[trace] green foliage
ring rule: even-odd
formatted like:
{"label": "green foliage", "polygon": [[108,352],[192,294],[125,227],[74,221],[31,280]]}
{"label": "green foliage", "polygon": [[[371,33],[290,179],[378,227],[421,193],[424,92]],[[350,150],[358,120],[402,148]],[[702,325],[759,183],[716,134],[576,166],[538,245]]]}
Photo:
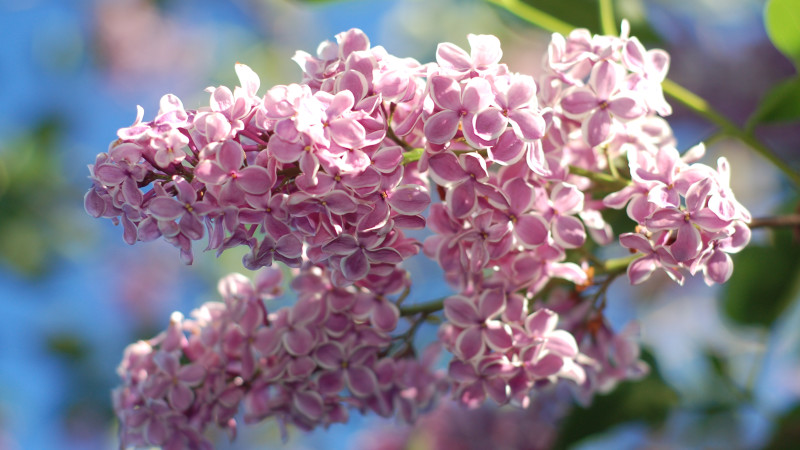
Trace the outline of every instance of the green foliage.
{"label": "green foliage", "polygon": [[73,334],[59,333],[47,337],[45,344],[48,351],[52,354],[63,357],[74,362],[79,361],[83,361],[89,353],[89,350],[79,337]]}
{"label": "green foliage", "polygon": [[66,186],[58,162],[59,146],[61,142],[62,124],[57,118],[45,118],[33,129],[18,138],[0,144],[0,242],[0,258],[22,273],[30,276],[43,274],[53,259],[52,254],[66,239],[70,225],[70,211],[81,204],[80,196]]}
{"label": "green foliage", "polygon": [[655,428],[664,423],[670,412],[678,403],[678,397],[675,391],[664,381],[651,354],[644,352],[642,357],[651,367],[651,373],[641,380],[622,383],[611,392],[605,395],[599,395],[595,397],[591,406],[585,409],[576,407],[563,422],[556,448],[569,448],[582,439],[608,431],[615,426],[632,421],[644,422]]}
{"label": "green foliage", "polygon": [[[542,11],[579,28],[586,28],[595,33],[601,34],[600,23],[598,16],[598,0],[524,0],[524,2]],[[642,17],[626,17],[631,25],[631,35],[636,36],[643,42],[656,43],[662,41],[645,19],[644,15]],[[615,18],[615,24],[618,29],[623,16]],[[625,12],[617,8],[619,14]],[[621,2],[614,1],[615,6]]]}
{"label": "green foliage", "polygon": [[769,0],[765,7],[764,16],[766,29],[770,39],[777,49],[781,51],[788,58],[794,63],[796,67],[800,67],[800,0]]}
{"label": "green foliage", "polygon": [[727,316],[740,324],[769,326],[776,320],[796,296],[800,285],[800,245],[794,241],[791,230],[783,229],[772,232],[773,242],[768,246],[750,245],[734,257],[734,274],[726,284],[723,299],[723,308]]}
{"label": "green foliage", "polygon": [[797,406],[779,419],[777,428],[774,433],[770,442],[764,448],[771,450],[796,449],[800,440],[800,406]]}
{"label": "green foliage", "polygon": [[760,123],[771,123],[793,121],[800,119],[800,75],[799,76],[786,80],[772,87],[762,99],[757,109],[748,120],[747,129],[751,130]]}

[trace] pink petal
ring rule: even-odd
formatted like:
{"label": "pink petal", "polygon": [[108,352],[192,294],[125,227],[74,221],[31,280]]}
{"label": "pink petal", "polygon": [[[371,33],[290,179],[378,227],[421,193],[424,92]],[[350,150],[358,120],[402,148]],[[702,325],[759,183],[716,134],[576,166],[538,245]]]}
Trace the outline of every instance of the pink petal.
{"label": "pink petal", "polygon": [[244,159],[244,151],[240,144],[235,141],[227,140],[218,148],[217,159],[219,164],[222,169],[227,172],[229,171],[238,170],[242,166]]}
{"label": "pink petal", "polygon": [[462,331],[456,340],[455,347],[457,353],[463,360],[470,360],[484,353],[485,348],[482,330],[477,326],[472,326]]}
{"label": "pink petal", "polygon": [[178,373],[178,380],[179,380],[189,386],[195,386],[201,383],[205,378],[205,370],[202,365],[196,364],[190,364],[181,368]]}
{"label": "pink petal", "polygon": [[574,185],[567,183],[561,183],[555,186],[551,194],[551,198],[553,209],[562,214],[571,214],[579,212],[583,209],[584,201],[584,193]]}
{"label": "pink petal", "polygon": [[357,148],[363,145],[366,136],[366,132],[363,126],[353,119],[338,119],[330,122],[329,127],[332,139],[338,144],[347,148]]}
{"label": "pink petal", "polygon": [[448,297],[444,301],[444,313],[446,318],[457,326],[465,328],[478,324],[481,320],[477,309],[473,302],[466,298],[461,296]]}
{"label": "pink petal", "polygon": [[423,129],[425,136],[429,142],[436,144],[445,144],[455,137],[459,126],[461,117],[457,112],[450,110],[443,110],[429,117],[425,123]]}
{"label": "pink petal", "polygon": [[524,245],[531,247],[537,246],[545,242],[549,233],[548,225],[540,214],[523,214],[521,217],[517,218],[517,222],[514,226],[514,233]]}
{"label": "pink petal", "polygon": [[691,221],[703,229],[709,231],[720,231],[728,227],[731,223],[731,221],[722,219],[710,209],[701,209],[691,215]]}
{"label": "pink petal", "polygon": [[202,160],[196,167],[194,173],[197,179],[204,183],[212,185],[218,185],[223,183],[227,177],[227,173],[217,164],[209,160]]}
{"label": "pink petal", "polygon": [[645,254],[652,253],[652,245],[649,240],[640,234],[636,233],[624,233],[619,236],[619,241],[622,246],[627,248],[636,250]]}
{"label": "pink petal", "polygon": [[586,88],[581,88],[573,91],[562,99],[561,102],[562,109],[569,115],[577,117],[582,116],[598,107],[599,102],[595,94]]}
{"label": "pink petal", "polygon": [[720,284],[724,283],[729,279],[732,274],[733,268],[733,261],[727,253],[717,250],[715,250],[705,264],[704,271],[706,282],[710,285],[709,281]]}
{"label": "pink petal", "polygon": [[461,383],[471,383],[478,379],[474,368],[471,364],[453,358],[450,363],[448,369],[448,375],[454,380]]}
{"label": "pink petal", "polygon": [[647,219],[645,223],[647,228],[651,230],[668,230],[677,228],[685,224],[686,222],[684,213],[676,209],[664,209],[654,212],[650,219]]}
{"label": "pink petal", "polygon": [[341,364],[344,359],[344,352],[339,343],[328,342],[330,343],[323,344],[318,347],[314,353],[314,358],[321,367],[332,370],[341,368]]}
{"label": "pink petal", "polygon": [[473,184],[468,181],[457,185],[448,194],[447,202],[454,217],[460,218],[465,216],[472,212],[476,204],[475,193]]}
{"label": "pink petal", "polygon": [[461,110],[461,99],[462,91],[459,83],[450,77],[435,75],[430,80],[430,88],[431,98],[437,106],[445,110],[456,111]]}
{"label": "pink petal", "polygon": [[237,183],[242,190],[250,194],[259,195],[267,192],[272,188],[273,181],[268,170],[260,166],[249,166],[239,171],[236,180]]}
{"label": "pink petal", "polygon": [[608,60],[602,60],[593,67],[590,77],[589,83],[594,89],[599,100],[608,100],[613,92],[617,89],[617,83],[621,80],[623,70],[621,66]]}
{"label": "pink petal", "polygon": [[364,397],[374,394],[377,390],[377,379],[373,371],[365,367],[350,367],[345,370],[345,381],[348,388],[355,396]]}
{"label": "pink petal", "polygon": [[564,248],[578,248],[584,244],[586,237],[586,232],[582,222],[578,219],[572,216],[558,215],[554,220],[552,230],[553,238],[557,244]]}
{"label": "pink petal", "polygon": [[628,278],[632,284],[644,283],[655,271],[658,267],[658,263],[654,255],[650,255],[635,260],[628,265]]}
{"label": "pink petal", "polygon": [[240,84],[248,96],[255,96],[260,86],[260,80],[257,74],[248,66],[240,63],[235,64],[235,71],[239,80]]}
{"label": "pink petal", "polygon": [[443,67],[460,70],[471,67],[472,61],[470,57],[462,48],[450,43],[440,43],[437,47],[436,57],[437,63]]}
{"label": "pink petal", "polygon": [[487,80],[482,78],[472,78],[467,83],[464,88],[462,96],[462,108],[473,113],[477,113],[489,107],[494,97],[491,86]]}
{"label": "pink petal", "polygon": [[473,124],[475,132],[480,138],[490,141],[496,139],[506,130],[508,123],[508,118],[498,109],[494,108],[490,108],[482,111],[475,115],[473,119]]}
{"label": "pink petal", "polygon": [[510,110],[514,110],[527,105],[533,100],[536,94],[536,85],[533,77],[525,75],[515,76],[509,86],[506,95],[506,103],[505,107]]}
{"label": "pink petal", "polygon": [[398,264],[402,262],[403,258],[399,251],[393,248],[383,248],[375,250],[366,250],[365,252],[371,262],[378,263]]}
{"label": "pink petal", "polygon": [[575,357],[578,353],[578,347],[574,336],[565,330],[555,330],[547,335],[546,348],[552,352],[564,357],[571,358]]}
{"label": "pink petal", "polygon": [[129,177],[122,168],[118,166],[110,164],[101,164],[96,166],[94,172],[95,178],[103,184],[109,186],[115,186],[120,184]]}
{"label": "pink petal", "polygon": [[293,398],[293,404],[298,410],[301,413],[310,419],[315,421],[321,418],[323,413],[323,400],[319,393],[312,391],[295,391]]}
{"label": "pink petal", "polygon": [[623,119],[630,120],[640,117],[645,114],[646,110],[636,99],[630,96],[623,96],[621,95],[608,102],[608,108],[614,116],[619,117]]}
{"label": "pink petal", "polygon": [[526,317],[525,328],[532,337],[543,337],[555,329],[558,321],[558,315],[554,312],[548,309],[540,309]]}
{"label": "pink petal", "polygon": [[363,250],[358,250],[353,253],[345,257],[341,261],[340,266],[342,273],[347,280],[352,281],[356,281],[362,279],[368,274],[370,267],[369,262]]}
{"label": "pink petal", "polygon": [[351,195],[339,190],[334,190],[323,197],[324,205],[332,212],[340,215],[355,212],[357,208],[357,204]]}
{"label": "pink petal", "polygon": [[494,145],[488,149],[490,160],[505,165],[509,165],[518,161],[522,156],[526,148],[525,142],[521,140],[513,130],[508,130],[502,134]]}
{"label": "pink petal", "polygon": [[564,279],[578,285],[583,285],[589,282],[585,271],[581,269],[581,267],[574,263],[560,263],[552,262],[548,264],[547,272],[551,277]]}
{"label": "pink petal", "polygon": [[279,347],[282,342],[282,339],[278,337],[278,331],[274,328],[262,328],[257,331],[253,345],[262,355],[267,356],[272,355]]}
{"label": "pink petal", "polygon": [[330,118],[338,117],[342,115],[346,112],[352,109],[352,108],[355,103],[355,99],[352,92],[344,90],[337,93],[332,99],[326,111],[326,115]]}
{"label": "pink petal", "polygon": [[468,34],[468,41],[471,47],[470,56],[476,68],[485,67],[499,62],[502,56],[501,44],[498,38],[492,35],[480,35]]}
{"label": "pink petal", "polygon": [[338,393],[344,388],[345,384],[344,379],[344,374],[339,370],[329,372],[325,372],[320,375],[318,379],[318,388],[321,393],[326,396]]}
{"label": "pink petal", "polygon": [[182,216],[185,211],[184,206],[174,199],[169,197],[155,197],[148,204],[148,209],[151,214],[158,219],[163,220],[175,220]]}
{"label": "pink petal", "polygon": [[379,330],[381,331],[388,332],[394,330],[397,325],[399,317],[399,310],[394,304],[388,301],[380,301],[375,305],[371,315],[371,324]]}
{"label": "pink petal", "polygon": [[406,215],[413,215],[421,213],[426,209],[431,202],[431,198],[426,189],[418,185],[407,185],[399,187],[393,191],[388,200],[393,210],[398,213]]}
{"label": "pink petal", "polygon": [[504,291],[500,289],[490,289],[484,291],[481,295],[478,302],[478,310],[479,318],[483,320],[495,317],[501,314],[505,308],[506,297]]}
{"label": "pink petal", "polygon": [[349,255],[358,249],[358,242],[354,236],[347,234],[341,234],[323,246],[322,250],[327,253],[341,255]]}
{"label": "pink petal", "polygon": [[302,243],[298,237],[293,234],[287,234],[278,239],[275,250],[286,258],[297,258],[301,256],[302,252]]}
{"label": "pink petal", "polygon": [[304,327],[297,327],[286,331],[282,338],[283,345],[289,353],[293,355],[307,355],[313,348],[315,341],[314,337],[310,331]]}
{"label": "pink petal", "polygon": [[179,411],[185,411],[192,405],[195,397],[193,391],[187,386],[181,383],[177,383],[171,387],[171,388],[168,392],[168,401],[173,408]]}
{"label": "pink petal", "polygon": [[166,442],[169,433],[165,423],[157,418],[151,418],[146,424],[144,430],[144,435],[147,442],[153,445],[160,445]]}
{"label": "pink petal", "polygon": [[678,228],[675,242],[669,247],[672,254],[678,262],[682,262],[687,261],[695,257],[699,254],[702,247],[702,242],[700,233],[695,227],[688,223],[686,223]]}
{"label": "pink petal", "polygon": [[278,136],[275,136],[269,140],[267,151],[280,162],[285,163],[291,163],[297,161],[303,153],[304,147],[301,142],[293,143],[295,142],[288,142],[282,139]]}
{"label": "pink petal", "polygon": [[504,352],[508,350],[512,347],[513,341],[508,325],[506,325],[499,321],[490,321],[487,325],[483,332],[484,334],[486,344],[492,349],[499,352]]}
{"label": "pink petal", "polygon": [[506,381],[502,378],[496,378],[485,379],[483,383],[484,389],[491,399],[501,405],[507,402],[510,394],[510,389]]}
{"label": "pink petal", "polygon": [[644,71],[645,63],[645,49],[636,37],[632,37],[626,42],[622,52],[623,62],[627,65],[629,69],[635,72],[640,72]]}
{"label": "pink petal", "polygon": [[509,118],[516,134],[522,138],[528,141],[540,139],[544,136],[546,128],[546,124],[542,116],[530,110],[518,110],[509,112]]}
{"label": "pink petal", "polygon": [[607,110],[598,109],[586,120],[582,124],[582,132],[585,140],[592,148],[602,143],[608,139],[611,129],[611,117]]}
{"label": "pink petal", "polygon": [[536,379],[545,378],[556,374],[560,371],[564,364],[563,358],[553,354],[547,354],[532,364],[526,364],[525,368],[528,373]]}
{"label": "pink petal", "polygon": [[449,152],[443,152],[432,156],[429,160],[429,166],[435,176],[445,184],[449,184],[467,179],[470,176],[465,172],[460,163],[455,155]]}
{"label": "pink petal", "polygon": [[624,207],[626,203],[630,200],[633,195],[637,193],[637,187],[632,185],[631,186],[627,186],[619,191],[609,194],[603,199],[603,204],[610,208],[616,209],[620,209]]}

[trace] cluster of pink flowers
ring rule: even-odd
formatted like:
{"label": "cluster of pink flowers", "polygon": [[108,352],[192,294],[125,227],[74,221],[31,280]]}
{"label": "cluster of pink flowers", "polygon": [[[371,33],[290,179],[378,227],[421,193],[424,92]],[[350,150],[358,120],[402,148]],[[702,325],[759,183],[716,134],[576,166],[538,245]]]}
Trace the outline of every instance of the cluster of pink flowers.
{"label": "cluster of pink flowers", "polygon": [[[251,270],[270,265],[275,259],[297,268],[304,260],[327,265],[337,286],[350,284],[372,274],[384,274],[419,250],[417,243],[405,237],[403,230],[424,228],[425,220],[420,214],[431,204],[425,180],[413,164],[402,165],[403,149],[387,135],[391,115],[383,90],[397,89],[404,80],[390,77],[392,73],[409,71],[405,63],[372,49],[362,32],[354,30],[339,36],[339,44],[326,50],[331,60],[310,59],[305,63],[320,70],[309,83],[273,87],[263,98],[256,95],[260,83],[256,74],[242,63],[235,66],[241,85],[232,91],[226,87],[210,88],[210,107],[187,111],[176,96],[163,96],[159,113],[152,122],[142,122],[142,109],[133,126],[121,129],[108,152],[100,154],[90,171],[94,185],[85,198],[86,210],[95,217],[107,217],[123,224],[125,242],[148,241],[161,237],[179,248],[184,262],[192,262],[192,241],[202,239],[208,229],[208,248],[219,252],[244,244],[251,249],[242,264]],[[420,95],[426,85],[419,78],[406,79],[406,95]],[[373,72],[386,73],[385,80],[375,80]]]}
{"label": "cluster of pink flowers", "polygon": [[732,275],[733,264],[729,254],[738,252],[750,242],[750,230],[747,224],[751,218],[750,213],[734,198],[729,185],[730,172],[726,157],[719,158],[717,171],[705,164],[691,162],[705,152],[702,144],[682,157],[671,146],[653,151],[630,149],[628,156],[633,184],[604,198],[605,205],[616,208],[627,207],[628,216],[639,224],[635,233],[620,234],[620,243],[625,247],[645,255],[632,263],[628,268],[629,279],[634,285],[644,281],[657,269],[662,269],[677,282],[682,283],[684,278],[681,269],[687,270],[693,275],[702,270],[706,284],[723,283]]}
{"label": "cluster of pink flowers", "polygon": [[[346,405],[387,416],[397,412],[409,421],[444,388],[471,408],[487,399],[526,406],[544,387],[568,384],[586,402],[596,392],[645,374],[632,326],[617,335],[602,316],[604,286],[593,290],[596,266],[604,283],[617,276],[582,256],[616,240],[601,211],[626,206],[637,232],[620,234],[619,243],[639,256],[627,265],[630,282],[641,283],[660,267],[680,283],[684,272],[703,273],[708,284],[726,282],[733,268],[730,256],[749,242],[749,214],[730,192],[728,162],[721,157],[716,170],[697,162],[702,146],[681,157],[664,116],[671,112],[661,89],[670,58],[661,50],[646,50],[624,25],[621,37],[592,36],[586,29],[552,37],[540,79],[509,71],[496,36],[469,35],[470,52],[449,43],[439,44],[435,63],[424,64],[390,55],[381,47],[374,47],[360,30],[351,30],[320,46],[316,56],[300,52],[294,58],[305,72],[302,83],[275,87],[258,97],[259,79],[246,65],[235,66],[241,86],[209,88],[210,106],[188,111],[174,95],[164,96],[156,119],[143,123],[142,111],[90,168],[93,185],[84,200],[88,213],[122,224],[126,243],[162,238],[179,248],[183,261],[192,262],[192,242],[207,237],[209,251],[247,245],[243,266],[251,271],[279,261],[301,270],[291,285],[299,293],[296,305],[268,314],[262,301],[276,285],[275,276],[254,288],[241,278],[228,278],[220,285],[225,302],[202,306],[189,321],[174,315],[169,329],[157,338],[130,346],[120,369],[125,385],[114,393],[125,444],[178,446],[205,442],[198,432],[211,422],[230,428],[241,403],[248,422],[274,417],[305,429],[347,420]],[[444,382],[430,371],[431,357],[415,360],[408,348],[394,353],[393,338],[410,342],[409,335],[393,335],[400,317],[396,294],[410,289],[407,273],[397,266],[420,250],[439,263],[456,294],[444,300],[440,340],[453,355]],[[434,233],[421,243],[403,232],[427,227]],[[411,334],[431,310],[409,312]],[[566,282],[576,287],[566,294],[555,287]],[[442,201],[431,204],[430,182]]]}
{"label": "cluster of pink flowers", "polygon": [[431,366],[435,359],[435,346],[419,360],[397,350],[389,333],[397,322],[397,308],[387,307],[384,297],[332,285],[328,274],[320,266],[308,265],[302,269],[292,283],[299,296],[295,305],[268,313],[264,301],[279,295],[280,271],[271,268],[259,274],[255,286],[241,275],[230,275],[219,282],[223,302],[209,302],[192,312],[190,320],[178,312],[172,315],[168,329],[152,339],[130,345],[118,370],[124,384],[113,391],[114,406],[121,423],[122,446],[162,446],[166,448],[213,448],[201,433],[208,425],[215,424],[235,434],[237,414],[241,408],[248,423],[275,417],[282,426],[290,424],[306,430],[348,421],[350,407],[412,422],[420,410],[428,408],[443,389],[442,374],[433,371]]}

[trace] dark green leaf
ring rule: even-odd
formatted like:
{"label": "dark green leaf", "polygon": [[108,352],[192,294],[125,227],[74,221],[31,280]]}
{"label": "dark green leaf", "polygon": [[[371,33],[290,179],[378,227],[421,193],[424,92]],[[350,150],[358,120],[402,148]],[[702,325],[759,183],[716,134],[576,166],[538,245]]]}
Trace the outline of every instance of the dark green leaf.
{"label": "dark green leaf", "polygon": [[796,449],[800,440],[800,406],[797,406],[779,419],[777,428],[774,433],[770,442],[764,447],[769,450]]}
{"label": "dark green leaf", "polygon": [[800,67],[800,0],[769,0],[765,7],[765,24],[769,37],[776,48],[793,61],[796,67]]}
{"label": "dark green leaf", "polygon": [[771,246],[759,246],[751,245],[733,257],[734,265],[734,274],[726,284],[723,299],[723,309],[730,318],[742,324],[769,326],[789,304],[797,292],[800,268],[800,246],[793,241],[791,230],[782,229],[772,232],[773,241]]}
{"label": "dark green leaf", "polygon": [[768,91],[762,99],[757,109],[748,120],[747,129],[751,130],[759,124],[800,120],[800,76],[781,82]]}
{"label": "dark green leaf", "polygon": [[59,356],[61,356],[73,361],[81,360],[87,355],[88,351],[85,345],[77,336],[69,334],[59,334],[48,337],[46,341],[46,346],[49,352]]}
{"label": "dark green leaf", "polygon": [[[528,4],[578,28],[586,28],[595,33],[600,33],[600,27],[599,12],[597,0],[523,0]],[[627,17],[631,25],[631,35],[638,37],[643,43],[658,43],[662,41],[649,24],[645,17]],[[617,16],[615,20],[617,28],[619,28],[624,11],[616,7],[615,12]],[[615,6],[620,2],[614,2]]]}
{"label": "dark green leaf", "polygon": [[666,384],[658,371],[653,357],[645,351],[641,357],[651,365],[651,373],[642,380],[622,383],[608,394],[595,396],[591,406],[585,409],[576,407],[564,421],[556,448],[569,448],[584,438],[607,431],[617,425],[632,421],[644,422],[655,428],[664,423],[670,412],[678,403],[678,396],[672,388]]}

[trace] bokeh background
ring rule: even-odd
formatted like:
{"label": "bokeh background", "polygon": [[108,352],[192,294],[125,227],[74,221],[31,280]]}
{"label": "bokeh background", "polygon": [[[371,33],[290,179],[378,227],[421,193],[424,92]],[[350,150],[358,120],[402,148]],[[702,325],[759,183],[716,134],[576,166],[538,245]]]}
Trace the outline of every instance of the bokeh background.
{"label": "bokeh background", "polygon": [[[313,53],[318,43],[354,26],[394,54],[433,61],[437,42],[448,41],[467,48],[466,34],[496,33],[503,43],[504,60],[512,70],[536,74],[550,35],[480,0],[370,0],[346,1],[231,0],[0,0],[0,261],[0,449],[103,449],[118,446],[109,397],[124,346],[165,328],[171,310],[186,312],[215,296],[216,279],[232,271],[241,271],[238,254],[199,257],[191,267],[181,265],[176,250],[160,242],[126,246],[120,228],[85,215],[82,198],[89,186],[87,165],[115,139],[116,130],[132,123],[139,103],[152,118],[164,93],[178,94],[188,109],[207,104],[206,85],[235,85],[234,62],[248,63],[262,78],[262,87],[299,81],[300,71],[290,59],[297,48]],[[355,414],[352,423],[307,435],[291,430],[287,448],[343,449],[358,448],[533,448],[554,443],[581,448],[756,448],[800,443],[800,306],[800,253],[790,231],[754,233],[753,246],[735,259],[734,279],[727,287],[710,289],[697,279],[676,290],[664,279],[656,279],[634,289],[619,280],[611,289],[608,315],[618,329],[635,318],[640,324],[642,342],[654,371],[645,381],[622,386],[587,410],[544,403],[535,412],[487,409],[468,414],[445,405],[413,428]],[[665,48],[672,54],[671,78],[698,93],[738,124],[744,122],[771,86],[795,74],[790,62],[771,46],[763,27],[763,0],[617,0],[616,16],[627,17],[646,46]],[[735,193],[756,217],[792,210],[797,203],[796,191],[776,170],[737,141],[718,137],[713,126],[678,106],[671,119],[681,151],[710,138],[708,164],[723,153],[731,160]],[[800,126],[795,122],[758,127],[758,136],[797,169],[800,165]],[[530,2],[571,23],[598,30],[597,5],[593,0],[542,0]],[[243,426],[236,442],[219,435],[219,448],[282,447],[276,425]],[[427,300],[448,293],[433,264],[419,259],[410,267]],[[558,431],[541,418],[565,417]],[[433,326],[420,339],[432,339]]]}

